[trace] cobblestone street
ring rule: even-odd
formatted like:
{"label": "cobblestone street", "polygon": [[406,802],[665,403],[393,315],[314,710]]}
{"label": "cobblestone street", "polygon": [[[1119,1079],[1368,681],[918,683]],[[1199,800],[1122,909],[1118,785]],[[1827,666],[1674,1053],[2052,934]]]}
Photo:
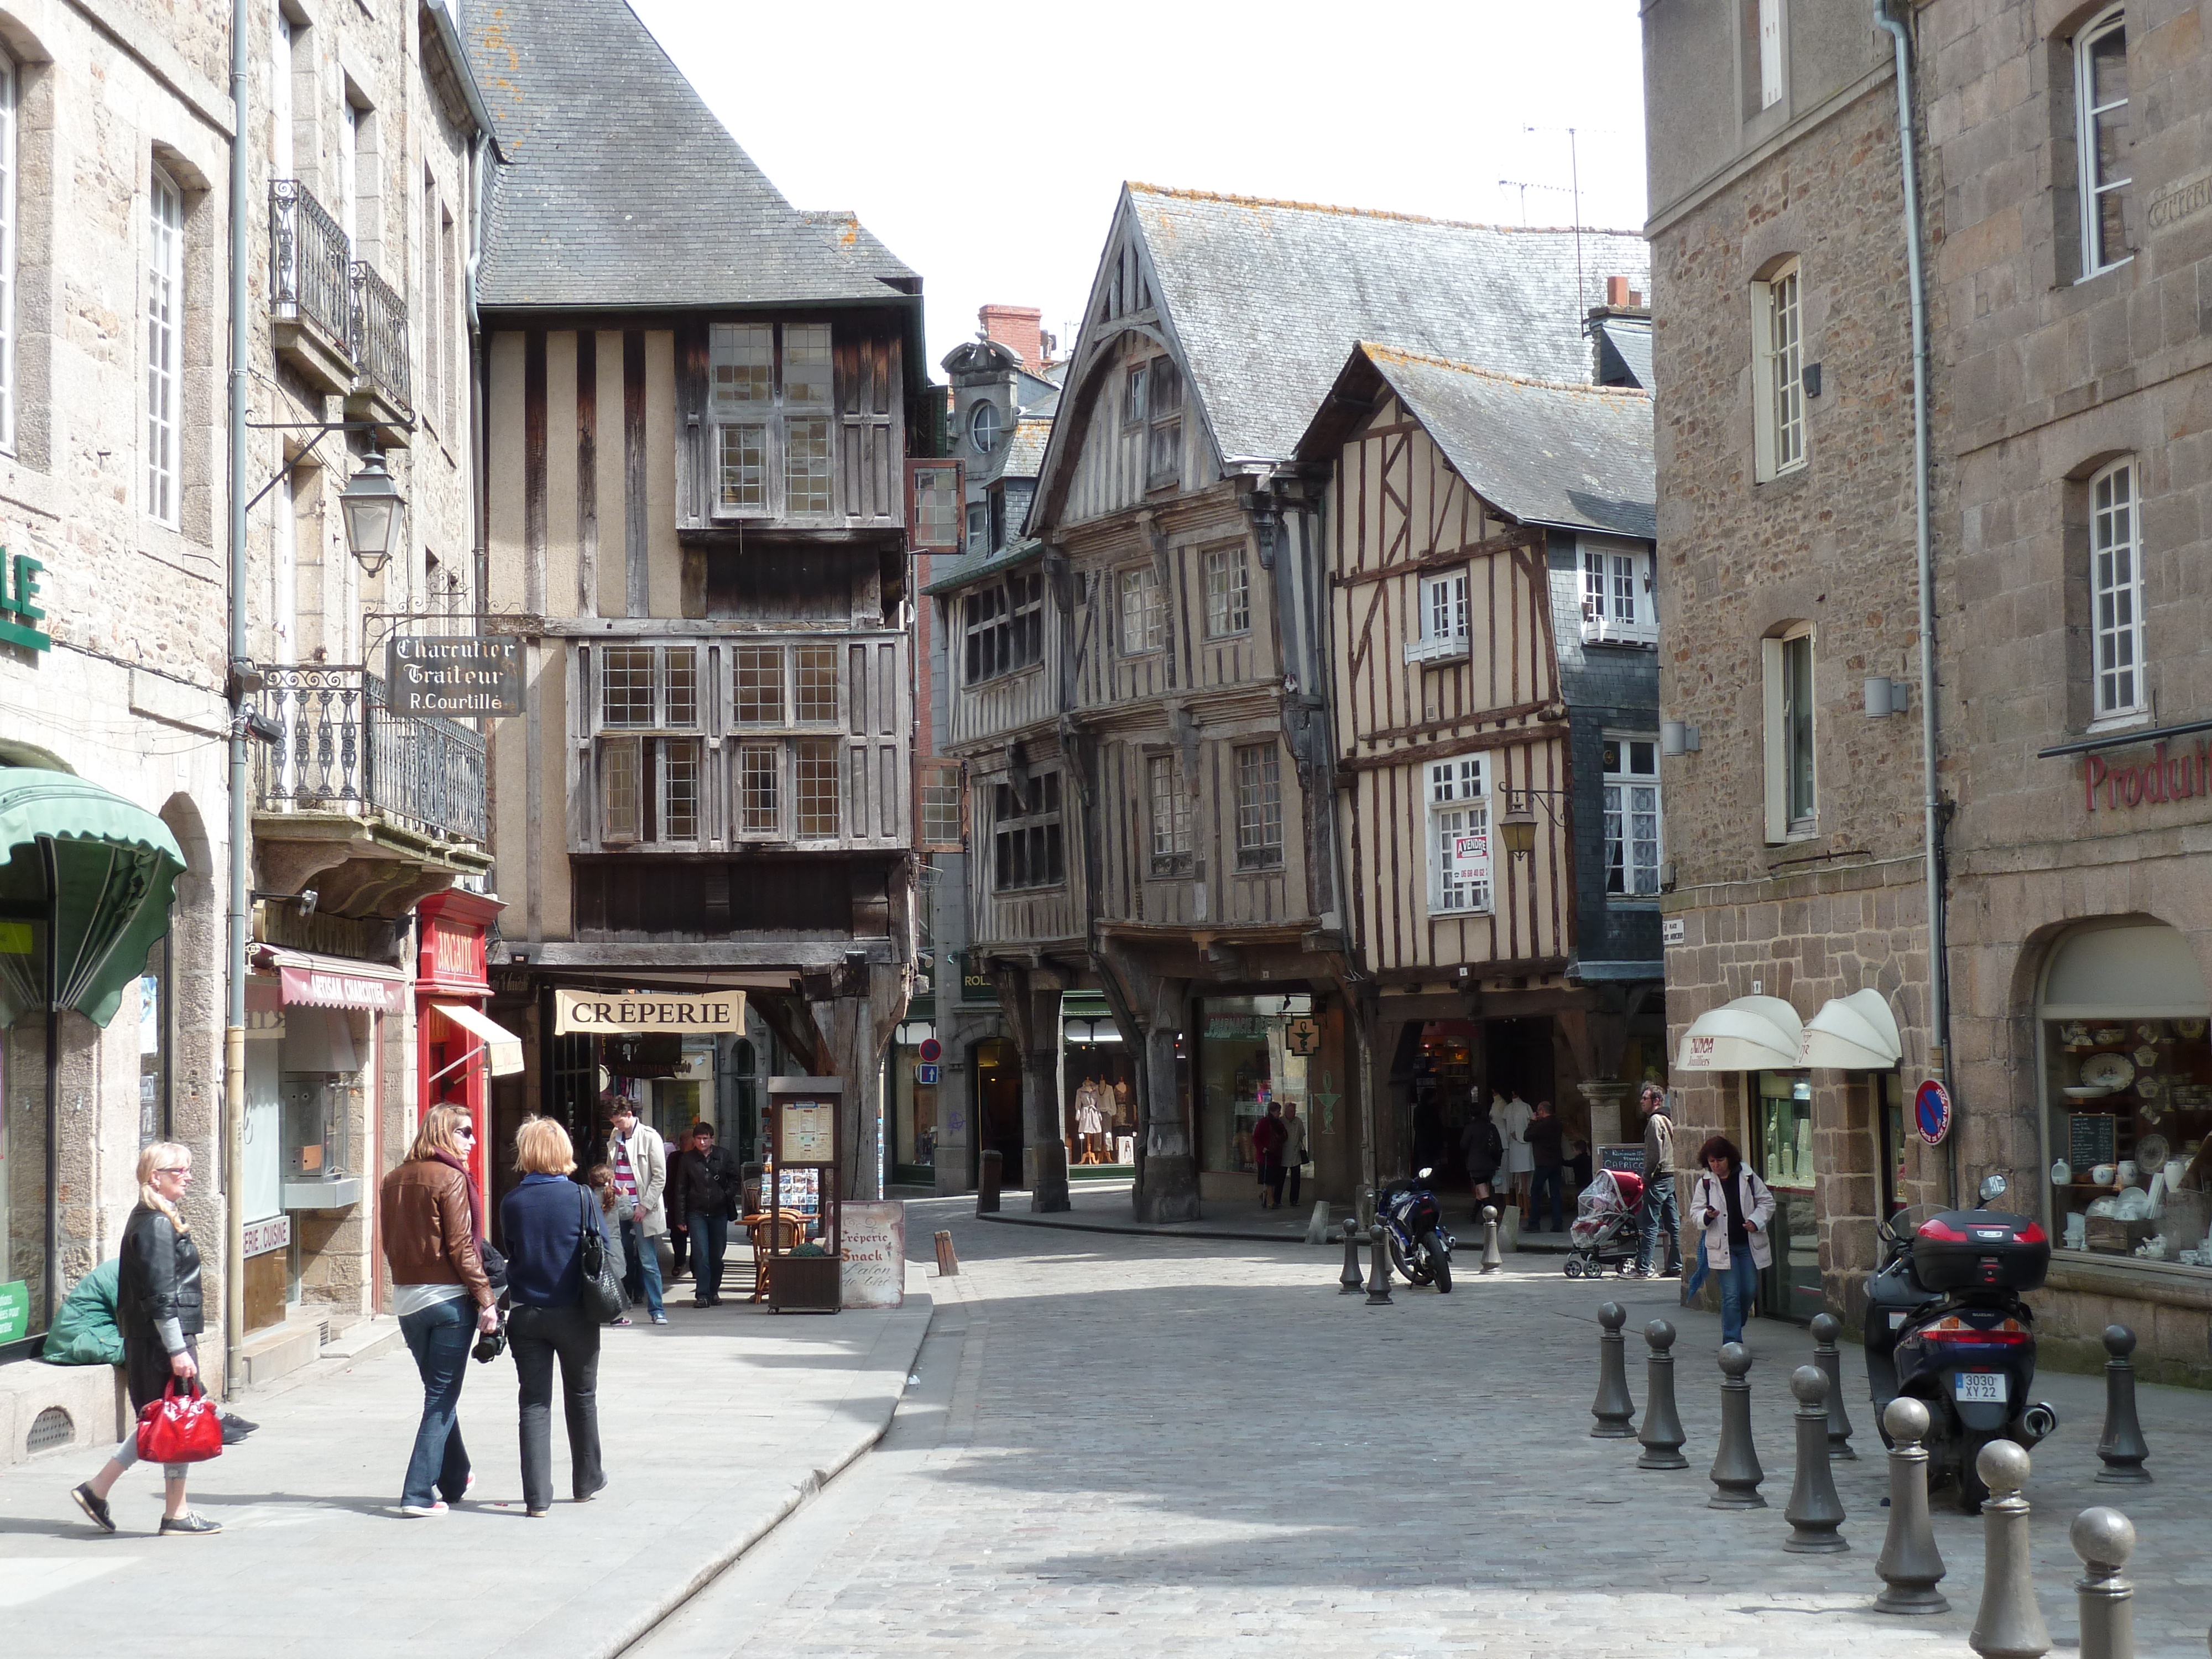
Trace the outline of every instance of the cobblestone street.
{"label": "cobblestone street", "polygon": [[[884,1442],[641,1644],[643,1659],[748,1655],[1656,1653],[1830,1655],[1867,1646],[1963,1656],[1980,1589],[1981,1528],[1937,1499],[1949,1614],[1911,1620],[1872,1613],[1886,1477],[1855,1352],[1844,1357],[1859,1461],[1835,1465],[1851,1551],[1824,1559],[1782,1550],[1792,1466],[1785,1377],[1811,1346],[1795,1327],[1753,1327],[1755,1419],[1769,1510],[1722,1514],[1705,1508],[1717,1423],[1717,1318],[1676,1311],[1687,1471],[1639,1473],[1636,1443],[1589,1439],[1599,1304],[1606,1295],[1525,1256],[1490,1283],[1467,1276],[1449,1297],[1401,1287],[1389,1310],[1335,1293],[1336,1251],[1082,1234],[978,1223],[951,1200],[909,1206],[917,1255],[938,1225],[954,1231],[963,1274],[932,1284],[939,1310],[912,1386]],[[2031,1480],[2039,1589],[2057,1651],[2075,1644],[2069,1521],[2091,1503],[2115,1503],[2136,1520],[2138,1652],[2201,1656],[2212,1610],[2203,1443],[2212,1400],[2145,1387],[2141,1407],[2158,1482],[2147,1489],[2096,1486],[2101,1381],[2052,1374],[2039,1389],[2063,1414]],[[1641,1326],[1672,1302],[1663,1287],[1626,1284],[1633,1394],[1644,1403]]]}

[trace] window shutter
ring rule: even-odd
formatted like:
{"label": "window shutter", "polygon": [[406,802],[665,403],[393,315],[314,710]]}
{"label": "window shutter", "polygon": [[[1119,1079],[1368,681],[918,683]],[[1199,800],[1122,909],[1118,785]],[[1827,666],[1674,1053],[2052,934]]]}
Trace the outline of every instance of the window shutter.
{"label": "window shutter", "polygon": [[1786,723],[1784,641],[1770,637],[1761,641],[1764,714],[1764,799],[1765,840],[1778,844],[1788,837],[1788,738]]}

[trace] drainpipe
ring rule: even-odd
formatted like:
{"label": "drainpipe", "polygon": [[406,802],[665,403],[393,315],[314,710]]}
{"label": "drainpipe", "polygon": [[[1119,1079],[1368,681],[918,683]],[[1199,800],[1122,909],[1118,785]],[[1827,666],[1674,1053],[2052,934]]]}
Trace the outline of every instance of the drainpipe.
{"label": "drainpipe", "polygon": [[230,84],[234,111],[230,158],[228,459],[228,538],[229,877],[222,1146],[226,1228],[224,1255],[225,1398],[234,1397],[240,1386],[245,1316],[244,1250],[245,997],[248,890],[247,738],[242,666],[248,661],[246,624],[247,469],[246,419],[248,383],[247,282],[248,12],[246,0],[233,0]]}
{"label": "drainpipe", "polygon": [[483,244],[483,203],[485,177],[492,155],[492,139],[489,128],[481,126],[471,150],[468,255],[465,265],[465,295],[471,341],[470,410],[471,496],[476,611],[479,617],[489,613],[488,523],[486,406],[487,356],[483,346],[478,299]]}
{"label": "drainpipe", "polygon": [[[1898,95],[1904,221],[1907,256],[1913,379],[1914,464],[1923,787],[1923,856],[1929,922],[1930,1073],[1949,1088],[1947,928],[1942,844],[1944,807],[1938,772],[1938,720],[1930,507],[1929,392],[1929,363],[1909,30],[1888,9],[1894,0],[1874,0],[1875,21],[1893,39]],[[1964,1201],[1958,1196],[1958,1152],[1956,1133],[1947,1139],[1947,1165],[1954,1204]]]}

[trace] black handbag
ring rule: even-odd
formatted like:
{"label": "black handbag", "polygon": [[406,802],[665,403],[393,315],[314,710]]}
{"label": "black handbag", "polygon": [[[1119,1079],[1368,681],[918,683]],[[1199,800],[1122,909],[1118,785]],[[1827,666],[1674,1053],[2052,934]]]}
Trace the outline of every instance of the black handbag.
{"label": "black handbag", "polygon": [[581,1270],[580,1302],[595,1323],[608,1322],[626,1313],[629,1305],[626,1293],[605,1249],[605,1235],[594,1210],[595,1201],[588,1190],[579,1188],[580,1200],[585,1206],[585,1221],[578,1254]]}

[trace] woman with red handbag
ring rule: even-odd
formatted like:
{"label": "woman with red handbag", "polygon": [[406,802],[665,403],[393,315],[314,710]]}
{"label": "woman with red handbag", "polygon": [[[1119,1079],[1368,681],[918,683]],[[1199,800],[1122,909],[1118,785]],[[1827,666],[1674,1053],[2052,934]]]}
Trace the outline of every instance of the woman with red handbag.
{"label": "woman with red handbag", "polygon": [[[117,1530],[106,1498],[118,1478],[142,1458],[142,1438],[198,1458],[217,1455],[222,1444],[216,1411],[198,1389],[195,1337],[204,1329],[200,1256],[178,1207],[191,1183],[191,1152],[180,1144],[157,1141],[140,1152],[137,1168],[140,1196],[126,1223],[120,1254],[118,1319],[124,1338],[126,1380],[132,1407],[143,1415],[139,1430],[125,1441],[97,1475],[73,1489],[72,1497],[94,1523],[110,1534]],[[166,1505],[159,1532],[164,1535],[204,1535],[221,1531],[220,1524],[189,1511],[185,1499],[188,1461],[165,1462]],[[167,1411],[170,1392],[181,1382],[186,1397],[178,1410]],[[150,1405],[158,1408],[150,1421],[143,1416]]]}

